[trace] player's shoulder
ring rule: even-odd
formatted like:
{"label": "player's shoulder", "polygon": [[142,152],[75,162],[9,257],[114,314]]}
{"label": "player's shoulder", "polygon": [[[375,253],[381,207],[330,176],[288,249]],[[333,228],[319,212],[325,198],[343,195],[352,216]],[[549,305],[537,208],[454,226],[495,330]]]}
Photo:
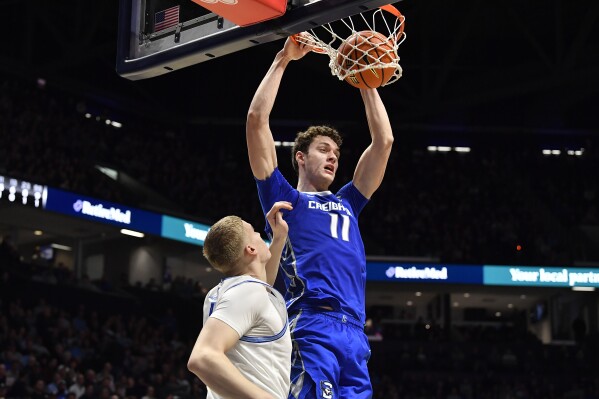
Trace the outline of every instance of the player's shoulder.
{"label": "player's shoulder", "polygon": [[269,173],[267,172],[265,177],[263,178],[259,178],[255,176],[254,175],[255,180],[259,183],[274,183],[286,181],[288,180],[285,177],[281,172],[278,167],[276,167]]}
{"label": "player's shoulder", "polygon": [[215,286],[209,290],[207,294],[206,295],[206,299],[211,298],[213,298],[217,296],[220,289],[220,284],[216,286]]}
{"label": "player's shoulder", "polygon": [[222,285],[222,292],[225,293],[234,291],[237,293],[243,293],[247,294],[255,292],[258,293],[267,292],[266,288],[270,286],[266,283],[260,280],[250,276],[235,276],[223,280]]}
{"label": "player's shoulder", "polygon": [[368,198],[362,194],[362,193],[355,185],[353,181],[349,181],[337,191],[335,195],[339,198],[350,197],[358,199],[364,201],[368,201]]}
{"label": "player's shoulder", "polygon": [[341,195],[345,193],[350,192],[357,189],[354,184],[352,179],[352,181],[347,182],[342,186],[339,189],[335,194],[337,196]]}

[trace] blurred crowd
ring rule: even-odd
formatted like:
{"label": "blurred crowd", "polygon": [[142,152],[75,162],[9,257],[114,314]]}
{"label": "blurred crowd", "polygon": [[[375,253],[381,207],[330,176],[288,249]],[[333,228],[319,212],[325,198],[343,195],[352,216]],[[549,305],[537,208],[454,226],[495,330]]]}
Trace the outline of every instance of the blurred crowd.
{"label": "blurred crowd", "polygon": [[[34,266],[21,264],[22,274],[6,268],[1,262],[0,270],[0,398],[139,399],[205,398],[205,385],[186,369],[187,360],[201,326],[201,306],[204,296],[190,297],[177,292],[158,291],[151,286],[123,286],[118,289],[108,288],[97,282],[83,284],[61,280],[49,282],[33,278],[36,274]],[[544,345],[521,324],[506,322],[453,325],[446,333],[438,324],[428,328],[419,319],[405,325],[410,332],[397,331],[378,320],[367,326],[372,352],[369,367],[375,389],[375,398],[398,399],[533,399],[548,398],[599,399],[599,344],[596,336],[586,336],[578,342]]]}
{"label": "blurred crowd", "polygon": [[[581,156],[568,155],[564,144],[551,137],[551,142],[537,134],[515,132],[485,136],[474,133],[460,137],[472,148],[468,153],[428,151],[426,146],[446,140],[442,134],[396,129],[396,142],[383,184],[361,216],[360,221],[368,255],[433,257],[452,263],[509,262],[540,264],[559,264],[598,259],[591,240],[580,227],[599,223],[597,211],[599,182],[593,175],[599,168],[599,155],[590,137],[568,137],[570,150],[584,148]],[[152,191],[167,201],[165,212],[180,212],[210,223],[227,214],[235,213],[259,226],[263,224],[254,182],[248,163],[243,124],[193,125],[130,118],[120,129],[106,122],[111,116],[107,110],[93,111],[92,103],[34,83],[11,80],[0,83],[0,173],[58,187],[103,199],[142,207],[152,203]],[[346,125],[340,128],[345,140],[335,190],[352,177],[354,165],[368,142],[367,127]],[[110,167],[133,178],[150,190],[135,190],[101,173],[95,166]],[[279,166],[294,185],[289,147],[279,147]],[[292,139],[296,128],[274,126],[275,137]],[[543,155],[541,149],[551,148],[561,148],[561,155]]]}
{"label": "blurred crowd", "polygon": [[[17,277],[11,273],[3,273],[1,288],[3,292],[0,308],[0,397],[15,398],[188,398],[205,397],[205,386],[187,372],[186,363],[190,348],[189,342],[181,338],[172,310],[157,311],[143,308],[139,298],[134,295],[115,297],[108,293],[82,286],[63,284],[50,285]],[[198,331],[201,321],[199,317],[194,319]],[[37,294],[24,296],[22,292],[34,292]]]}

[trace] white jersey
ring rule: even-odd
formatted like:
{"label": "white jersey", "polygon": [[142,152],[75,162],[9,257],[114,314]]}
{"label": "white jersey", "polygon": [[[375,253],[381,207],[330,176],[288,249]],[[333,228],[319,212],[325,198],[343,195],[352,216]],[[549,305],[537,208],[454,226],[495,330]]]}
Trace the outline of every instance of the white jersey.
{"label": "white jersey", "polygon": [[[236,345],[225,354],[247,379],[276,398],[287,399],[290,383],[291,355],[292,346],[288,326],[286,305],[282,295],[274,288],[258,279],[245,275],[225,279],[207,294],[204,304],[204,325],[210,316],[220,320],[235,330],[240,338]],[[225,399],[209,389],[207,399]]]}

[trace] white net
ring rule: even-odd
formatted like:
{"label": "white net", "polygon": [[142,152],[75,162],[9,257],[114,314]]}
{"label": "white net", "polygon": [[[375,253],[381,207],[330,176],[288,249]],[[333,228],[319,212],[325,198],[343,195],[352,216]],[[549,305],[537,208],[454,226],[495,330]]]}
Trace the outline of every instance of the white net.
{"label": "white net", "polygon": [[391,84],[401,77],[402,69],[399,64],[398,47],[404,41],[406,36],[403,30],[405,19],[395,7],[388,5],[376,9],[374,12],[363,13],[341,19],[332,23],[326,24],[293,36],[294,41],[310,46],[314,52],[328,55],[330,60],[329,65],[332,74],[343,80],[350,78],[363,71],[377,69],[385,69],[389,78],[381,86]]}

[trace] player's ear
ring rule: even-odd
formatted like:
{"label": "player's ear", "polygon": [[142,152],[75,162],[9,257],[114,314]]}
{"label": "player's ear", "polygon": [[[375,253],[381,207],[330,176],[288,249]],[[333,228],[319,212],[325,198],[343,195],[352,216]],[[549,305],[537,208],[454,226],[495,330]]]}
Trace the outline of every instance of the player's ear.
{"label": "player's ear", "polygon": [[245,254],[252,256],[255,256],[257,253],[257,251],[255,247],[251,245],[246,245],[244,249]]}
{"label": "player's ear", "polygon": [[303,165],[303,164],[305,161],[305,155],[303,152],[299,151],[297,151],[295,155],[295,158],[298,164],[299,165]]}

